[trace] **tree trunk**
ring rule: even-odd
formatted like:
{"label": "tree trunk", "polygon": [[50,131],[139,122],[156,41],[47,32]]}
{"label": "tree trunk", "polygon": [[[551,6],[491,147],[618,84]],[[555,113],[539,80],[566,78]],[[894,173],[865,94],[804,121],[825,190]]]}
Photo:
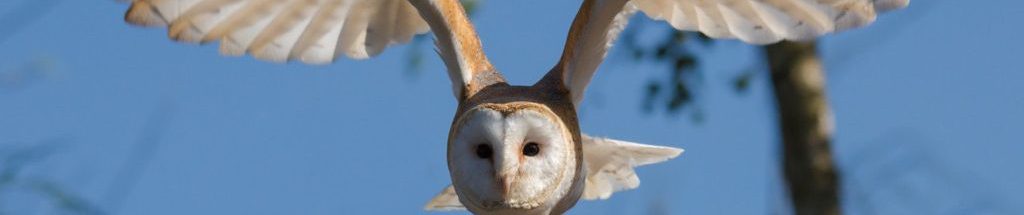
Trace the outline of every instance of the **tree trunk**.
{"label": "tree trunk", "polygon": [[788,187],[793,210],[798,215],[829,215],[840,214],[839,193],[840,195],[839,177],[833,163],[830,146],[832,127],[832,115],[826,99],[824,75],[814,42],[783,42],[765,46],[764,51],[769,64],[772,83],[777,105],[778,120],[781,131],[783,156],[782,161],[783,171]]}

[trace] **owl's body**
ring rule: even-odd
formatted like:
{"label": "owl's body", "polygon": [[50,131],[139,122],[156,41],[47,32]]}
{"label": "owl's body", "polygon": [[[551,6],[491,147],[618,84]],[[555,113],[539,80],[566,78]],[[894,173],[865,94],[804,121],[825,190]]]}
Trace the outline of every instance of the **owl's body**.
{"label": "owl's body", "polygon": [[125,17],[128,22],[143,26],[168,26],[170,38],[183,42],[202,43],[219,40],[224,55],[240,55],[248,53],[260,59],[281,62],[294,60],[314,64],[328,63],[343,55],[358,59],[368,58],[381,52],[388,46],[409,41],[414,35],[430,31],[434,32],[437,51],[446,67],[458,106],[448,135],[447,156],[452,186],[445,189],[426,206],[427,210],[467,209],[476,214],[561,214],[573,207],[579,199],[607,199],[615,192],[639,187],[639,181],[633,167],[661,162],[678,156],[683,149],[648,145],[588,136],[581,132],[576,112],[589,83],[608,50],[635,11],[641,11],[654,19],[666,21],[679,30],[696,30],[715,38],[736,38],[750,43],[763,44],[786,39],[808,39],[827,33],[864,25],[875,20],[876,12],[905,7],[908,0],[584,0],[570,28],[563,54],[556,65],[536,84],[525,86],[511,86],[488,60],[474,29],[458,0],[134,0]]}

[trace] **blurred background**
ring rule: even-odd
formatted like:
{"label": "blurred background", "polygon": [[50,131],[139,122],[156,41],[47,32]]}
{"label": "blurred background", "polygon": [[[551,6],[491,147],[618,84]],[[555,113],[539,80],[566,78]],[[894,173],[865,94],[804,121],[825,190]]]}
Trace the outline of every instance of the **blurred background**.
{"label": "blurred background", "polygon": [[[365,61],[340,60],[328,66],[266,63],[250,58],[219,57],[216,45],[182,45],[166,39],[166,30],[137,28],[122,22],[127,4],[103,0],[0,0],[0,214],[421,214],[423,205],[449,183],[445,159],[446,137],[455,106],[443,66],[431,50],[430,37],[422,37]],[[665,24],[637,15],[594,79],[580,111],[582,129],[591,135],[685,148],[687,152],[675,160],[638,169],[643,185],[603,201],[581,201],[571,214],[1024,214],[1024,171],[1024,145],[1019,137],[1024,125],[1024,68],[1022,64],[1024,3],[1007,0],[981,1],[917,0],[905,9],[882,14],[873,25],[807,42],[754,46],[731,40],[709,40],[695,33],[675,33]],[[579,1],[470,1],[471,15],[492,62],[515,84],[531,84],[555,64]]]}

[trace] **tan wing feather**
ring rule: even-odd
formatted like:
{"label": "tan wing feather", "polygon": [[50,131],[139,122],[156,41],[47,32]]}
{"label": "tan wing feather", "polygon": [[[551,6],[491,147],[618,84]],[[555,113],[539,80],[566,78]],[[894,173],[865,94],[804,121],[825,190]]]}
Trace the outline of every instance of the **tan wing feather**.
{"label": "tan wing feather", "polygon": [[[585,0],[582,5],[573,22],[560,60],[551,73],[558,73],[553,75],[549,74],[538,83],[556,82],[561,83],[570,94],[574,104],[578,105],[582,100],[585,89],[597,68],[604,59],[608,50],[625,26],[635,9],[627,4],[628,0]],[[551,78],[558,80],[545,80]]]}
{"label": "tan wing feather", "polygon": [[495,70],[483,52],[481,43],[461,4],[458,0],[412,0],[411,2],[418,10],[421,16],[428,20],[439,20],[428,22],[435,32],[437,51],[446,65],[453,85],[453,92],[459,100],[469,97],[485,87],[492,84],[505,82],[504,78]]}

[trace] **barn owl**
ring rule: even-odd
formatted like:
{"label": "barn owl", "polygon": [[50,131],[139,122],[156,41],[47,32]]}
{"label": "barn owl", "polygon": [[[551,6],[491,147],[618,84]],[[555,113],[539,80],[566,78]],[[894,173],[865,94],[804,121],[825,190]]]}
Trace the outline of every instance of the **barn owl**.
{"label": "barn owl", "polygon": [[433,32],[437,52],[446,67],[458,105],[448,134],[447,159],[452,186],[446,188],[427,205],[427,210],[467,209],[476,214],[561,214],[573,207],[579,199],[604,199],[618,191],[635,188],[640,184],[633,167],[665,161],[678,156],[683,149],[649,145],[589,136],[581,133],[576,112],[589,83],[613,42],[635,12],[639,11],[656,20],[664,20],[677,30],[698,31],[714,38],[733,38],[753,44],[764,44],[785,40],[806,40],[828,33],[865,25],[874,21],[878,12],[906,7],[908,0],[584,0],[571,26],[563,52],[556,65],[539,81],[531,85],[510,85],[487,59],[475,31],[458,0],[134,0],[125,16],[127,22],[142,26],[166,26],[171,39],[188,43],[203,43],[219,41],[222,54],[235,56],[249,54],[256,58],[276,62],[299,61],[311,64],[327,64],[344,55],[356,59],[365,59],[381,53],[386,47],[406,42],[418,34]]}

